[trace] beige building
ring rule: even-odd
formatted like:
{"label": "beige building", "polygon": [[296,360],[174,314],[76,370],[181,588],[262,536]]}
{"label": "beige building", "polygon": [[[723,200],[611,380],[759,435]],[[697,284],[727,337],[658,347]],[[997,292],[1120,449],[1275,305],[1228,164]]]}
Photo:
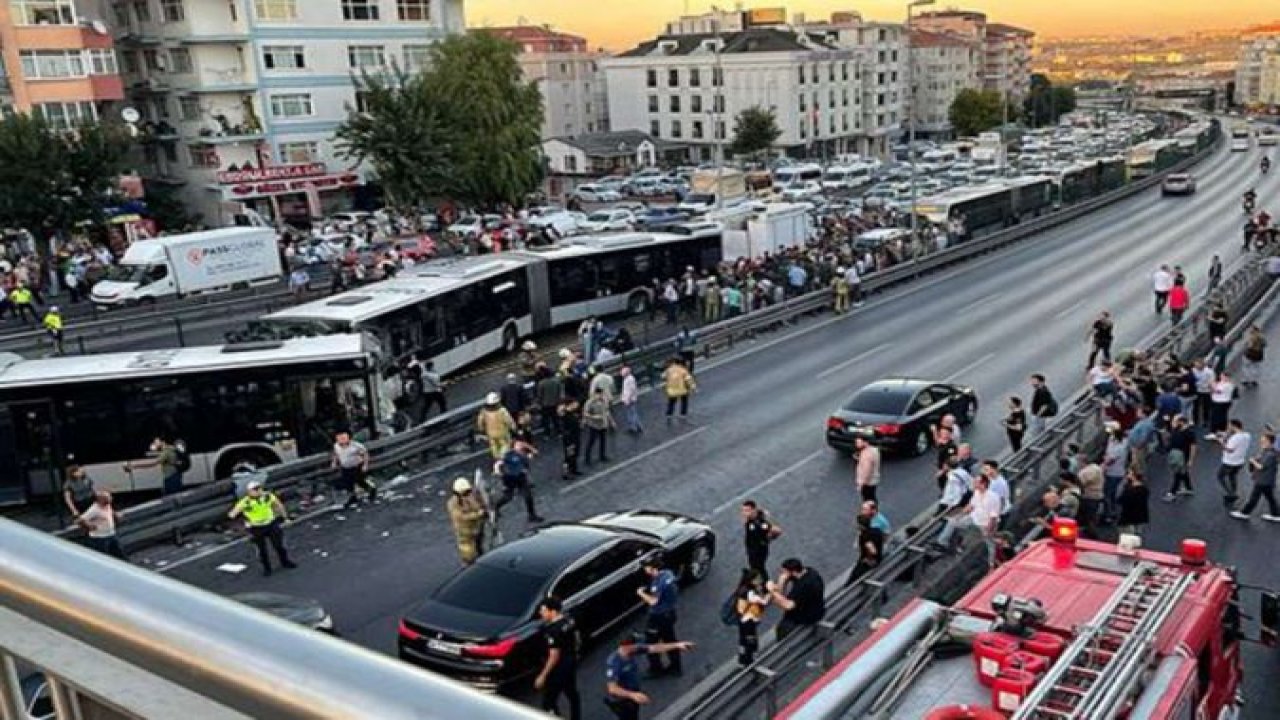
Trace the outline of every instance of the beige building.
{"label": "beige building", "polygon": [[997,91],[1012,98],[1022,98],[1030,89],[1030,64],[1034,35],[1031,31],[1009,25],[988,22],[986,15],[980,12],[948,9],[921,13],[913,19],[913,27],[919,30],[953,34],[969,38],[979,44],[982,53],[980,77],[984,88]]}
{"label": "beige building", "polygon": [[1243,35],[1239,59],[1236,71],[1235,103],[1243,105],[1280,105],[1280,23],[1251,29]]}
{"label": "beige building", "polygon": [[484,30],[512,40],[520,46],[518,61],[527,80],[536,83],[543,97],[544,107],[543,139],[602,133],[609,129],[607,92],[600,64],[608,55],[601,51],[590,51],[585,38],[556,31],[546,26],[521,25]]}
{"label": "beige building", "polygon": [[979,45],[969,38],[955,33],[914,30],[911,34],[911,52],[913,63],[914,115],[917,134],[925,136],[948,137],[952,130],[949,118],[950,108],[957,94],[962,90],[982,87],[981,75],[984,58]]}

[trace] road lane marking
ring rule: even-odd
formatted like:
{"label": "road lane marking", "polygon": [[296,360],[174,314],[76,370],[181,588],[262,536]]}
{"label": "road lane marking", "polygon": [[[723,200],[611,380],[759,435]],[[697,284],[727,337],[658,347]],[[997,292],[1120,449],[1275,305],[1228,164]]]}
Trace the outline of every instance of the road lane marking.
{"label": "road lane marking", "polygon": [[988,303],[999,299],[1005,293],[995,293],[978,299],[962,307],[954,313],[954,316],[962,316],[968,311]]}
{"label": "road lane marking", "polygon": [[1086,303],[1086,299],[1082,299],[1053,315],[1055,319],[1060,319],[1075,312],[1078,309]]}
{"label": "road lane marking", "polygon": [[946,376],[941,382],[950,382],[976,368],[990,361],[996,357],[994,353],[989,353],[981,358]]}
{"label": "road lane marking", "polygon": [[737,505],[748,498],[794,472],[811,461],[829,452],[826,448],[820,448],[765,480],[716,507],[710,514],[703,518],[707,519]]}
{"label": "road lane marking", "polygon": [[886,343],[871,349],[838,364],[830,367],[817,375],[816,378],[821,380],[843,370],[852,365],[862,360],[886,349],[892,346],[892,343]]}
{"label": "road lane marking", "polygon": [[563,495],[579,488],[584,487],[619,471],[629,467],[642,460],[667,448],[696,436],[710,428],[707,426],[701,426],[686,434],[673,438],[630,458],[590,476],[561,488],[560,494]]}

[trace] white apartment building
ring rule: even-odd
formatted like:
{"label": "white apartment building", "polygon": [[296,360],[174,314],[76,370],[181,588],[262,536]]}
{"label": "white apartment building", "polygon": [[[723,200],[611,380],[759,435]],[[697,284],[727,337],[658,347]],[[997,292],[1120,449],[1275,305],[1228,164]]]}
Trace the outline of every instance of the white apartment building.
{"label": "white apartment building", "polygon": [[1005,24],[988,22],[986,15],[980,12],[948,9],[921,13],[913,17],[913,29],[940,33],[952,33],[973,39],[982,48],[982,67],[980,75],[984,88],[995,91],[1014,99],[1024,97],[1030,89],[1030,63],[1034,32]]}
{"label": "white apartment building", "polygon": [[1236,71],[1235,103],[1243,105],[1280,105],[1280,24],[1250,29],[1242,39],[1239,61]]}
{"label": "white apartment building", "polygon": [[219,225],[246,207],[276,218],[311,218],[350,206],[360,198],[368,174],[338,153],[334,131],[360,103],[351,74],[380,72],[395,62],[409,69],[422,65],[432,42],[463,29],[463,0],[134,0],[110,3],[127,95],[141,115],[149,178],[178,185],[191,210],[202,215],[205,224]]}
{"label": "white apartment building", "polygon": [[914,116],[917,135],[925,137],[948,138],[952,131],[949,115],[950,107],[960,90],[982,88],[981,72],[983,59],[979,46],[969,38],[951,33],[934,33],[915,29],[911,34],[911,55],[913,63],[912,81],[914,86]]}
{"label": "white apartment building", "polygon": [[541,137],[545,140],[555,137],[570,137],[602,133],[609,129],[608,102],[604,74],[599,65],[608,55],[601,51],[590,51],[585,38],[555,31],[545,26],[522,25],[513,27],[487,28],[483,31],[509,39],[519,46],[518,61],[526,80],[536,83],[543,97],[544,119]]}

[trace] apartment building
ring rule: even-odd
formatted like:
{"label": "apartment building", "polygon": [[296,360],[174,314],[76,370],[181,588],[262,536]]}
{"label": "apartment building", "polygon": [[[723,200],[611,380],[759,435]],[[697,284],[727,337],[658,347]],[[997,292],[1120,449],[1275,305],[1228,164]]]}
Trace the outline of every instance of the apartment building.
{"label": "apartment building", "polygon": [[913,29],[939,33],[949,33],[969,38],[981,48],[982,60],[981,79],[984,87],[1015,99],[1023,97],[1029,92],[1031,52],[1035,36],[1033,32],[1010,25],[989,22],[984,12],[948,9],[947,10],[923,12],[912,18]]}
{"label": "apartment building", "polygon": [[952,131],[949,115],[950,108],[957,94],[962,90],[982,87],[981,75],[983,63],[982,53],[978,45],[963,35],[912,30],[910,40],[911,46],[914,117],[917,135],[924,137],[949,138]]}
{"label": "apartment building", "polygon": [[483,31],[509,39],[519,46],[518,60],[526,80],[536,83],[542,95],[544,106],[543,139],[604,133],[609,129],[607,94],[604,75],[599,63],[609,55],[601,51],[590,51],[586,39],[542,26],[523,25],[511,27],[487,28]]}
{"label": "apartment building", "polygon": [[274,218],[313,218],[352,206],[369,179],[366,170],[340,155],[334,131],[361,102],[352,75],[382,72],[394,63],[411,70],[424,64],[432,43],[450,33],[463,32],[463,0],[119,0],[108,3],[130,101],[140,113],[148,179],[176,184],[190,209],[215,225],[248,208]]}
{"label": "apartment building", "polygon": [[69,129],[82,122],[93,122],[118,112],[118,103],[124,96],[113,40],[94,4],[88,0],[8,0],[0,3],[0,107],[6,112],[35,112],[57,128]]}
{"label": "apartment building", "polygon": [[1242,35],[1239,59],[1235,79],[1235,103],[1243,105],[1280,105],[1280,23],[1250,28]]}

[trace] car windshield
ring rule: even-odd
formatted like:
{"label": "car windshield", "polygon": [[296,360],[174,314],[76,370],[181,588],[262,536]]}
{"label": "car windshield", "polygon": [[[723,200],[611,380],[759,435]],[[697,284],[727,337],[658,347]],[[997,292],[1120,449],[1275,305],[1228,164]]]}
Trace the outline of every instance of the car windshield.
{"label": "car windshield", "polygon": [[595,212],[588,215],[588,220],[594,222],[607,222],[612,218],[612,214],[609,212]]}
{"label": "car windshield", "polygon": [[523,617],[532,607],[536,599],[540,597],[547,582],[546,578],[521,573],[480,563],[472,566],[456,576],[439,589],[434,598],[438,602],[480,613],[502,617]]}
{"label": "car windshield", "polygon": [[125,283],[141,283],[146,277],[148,267],[135,265],[120,265],[109,267],[106,274],[106,279],[111,281]]}
{"label": "car windshield", "polygon": [[698,193],[696,194],[690,194],[687,199],[687,202],[694,204],[713,204],[715,200],[715,195]]}
{"label": "car windshield", "polygon": [[904,411],[910,396],[903,392],[880,389],[868,388],[858,392],[845,404],[844,409],[853,412],[876,415],[899,415]]}

